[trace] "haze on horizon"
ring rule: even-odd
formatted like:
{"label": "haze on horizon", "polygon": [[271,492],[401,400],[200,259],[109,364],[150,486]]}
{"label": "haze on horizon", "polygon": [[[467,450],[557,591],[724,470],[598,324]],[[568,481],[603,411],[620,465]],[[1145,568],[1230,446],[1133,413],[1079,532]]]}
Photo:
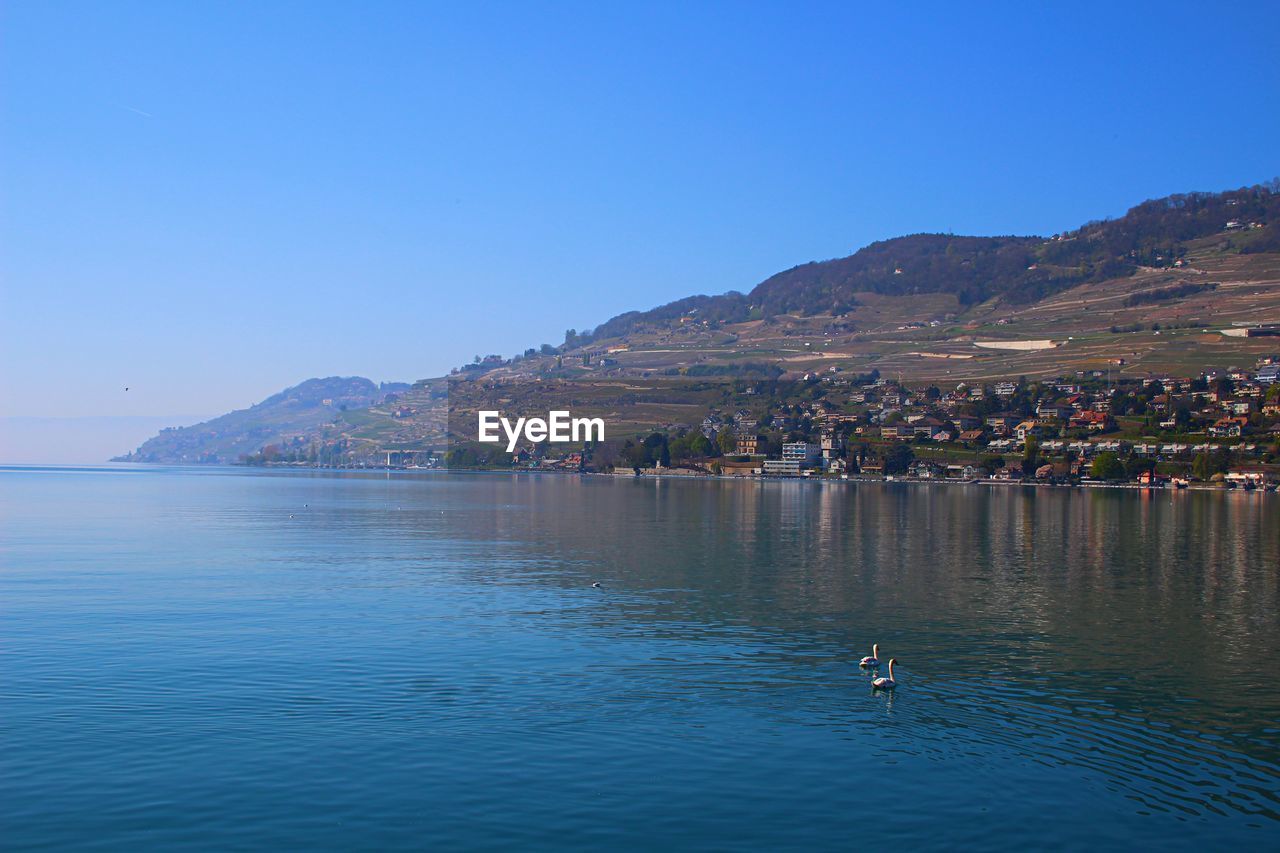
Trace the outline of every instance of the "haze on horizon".
{"label": "haze on horizon", "polygon": [[1280,14],[1272,4],[956,8],[944,3],[909,13],[813,3],[802,10],[736,4],[603,10],[592,5],[445,7],[279,3],[258,7],[13,2],[0,10],[5,49],[0,52],[0,345],[3,416],[187,421],[178,412],[218,413],[243,407],[311,376],[362,375],[381,382],[438,375],[480,353],[511,354],[607,319],[691,294],[743,290],[796,263],[845,255],[874,240],[917,232],[1051,234],[1168,193],[1242,187],[1280,174],[1280,68],[1273,45]]}

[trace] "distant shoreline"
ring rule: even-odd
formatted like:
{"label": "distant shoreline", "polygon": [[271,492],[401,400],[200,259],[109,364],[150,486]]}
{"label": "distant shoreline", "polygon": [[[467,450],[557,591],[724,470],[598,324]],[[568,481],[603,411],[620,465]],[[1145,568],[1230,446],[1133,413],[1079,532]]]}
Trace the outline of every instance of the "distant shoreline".
{"label": "distant shoreline", "polygon": [[[1026,487],[1066,489],[1106,489],[1153,492],[1194,492],[1280,494],[1280,489],[1230,487],[1219,484],[1191,483],[1181,488],[1165,484],[1154,486],[1128,482],[1048,482],[1032,480],[1002,480],[987,478],[969,480],[851,477],[847,478],[739,476],[709,474],[640,474],[617,472],[484,468],[466,468],[332,467],[285,465],[185,464],[131,462],[120,465],[240,470],[380,473],[389,474],[429,474],[576,476],[642,481],[715,481],[773,483],[816,483],[822,485],[844,485],[877,484],[881,485]],[[28,466],[33,467],[65,467],[61,466]]]}
{"label": "distant shoreline", "polygon": [[662,479],[690,481],[716,480],[725,481],[772,482],[807,482],[831,485],[878,484],[882,485],[899,484],[918,486],[971,486],[1056,488],[1063,489],[1112,489],[1136,491],[1165,492],[1195,491],[1200,492],[1251,492],[1280,494],[1276,491],[1263,488],[1228,487],[1217,484],[1193,483],[1181,488],[1168,485],[1150,486],[1137,483],[1077,482],[1047,482],[1031,480],[1000,480],[987,478],[963,480],[902,478],[874,478],[784,477],[705,475],[666,475],[587,472],[539,472],[531,471],[527,473],[580,473],[584,475],[637,480],[657,480]]}

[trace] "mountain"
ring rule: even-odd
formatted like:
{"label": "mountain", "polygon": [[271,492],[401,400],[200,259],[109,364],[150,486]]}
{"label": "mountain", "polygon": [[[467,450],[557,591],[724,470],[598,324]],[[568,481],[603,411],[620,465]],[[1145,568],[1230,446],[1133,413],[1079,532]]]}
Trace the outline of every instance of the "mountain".
{"label": "mountain", "polygon": [[192,426],[167,428],[132,452],[111,460],[126,462],[192,463],[223,464],[236,462],[268,445],[282,443],[298,436],[311,436],[349,409],[364,409],[410,387],[403,383],[384,383],[379,385],[364,377],[331,377],[320,379],[310,379],[274,395],[247,409],[238,410]]}
{"label": "mountain", "polygon": [[321,462],[381,464],[389,452],[410,463],[473,432],[477,409],[538,412],[567,408],[599,415],[623,433],[672,424],[694,424],[716,407],[745,405],[740,394],[811,396],[805,377],[881,375],[915,383],[978,384],[1024,376],[1194,376],[1209,368],[1251,367],[1280,350],[1277,337],[1245,336],[1243,325],[1280,322],[1280,180],[1266,184],[1218,193],[1190,193],[1144,202],[1117,219],[1097,221],[1058,235],[982,237],[922,233],[874,243],[847,257],[799,265],[771,276],[747,292],[692,296],[654,308],[620,314],[587,333],[570,332],[560,346],[545,345],[509,359],[494,355],[412,386],[377,386],[365,379],[310,380],[251,408],[186,429],[165,431],[122,459],[166,462]]}
{"label": "mountain", "polygon": [[[1229,221],[1242,225],[1234,248],[1245,253],[1280,253],[1280,179],[1265,184],[1219,193],[1196,192],[1143,202],[1118,219],[1091,222],[1073,231],[1049,237],[1025,236],[977,237],[942,234],[917,234],[872,243],[847,257],[803,264],[769,277],[747,293],[689,297],[651,310],[627,312],[574,339],[576,343],[621,336],[640,326],[664,323],[697,309],[702,318],[724,323],[788,314],[845,313],[858,304],[859,294],[898,296],[936,293],[954,296],[962,308],[996,298],[1013,305],[1025,305],[1082,284],[1130,276],[1142,268],[1172,268],[1186,253],[1187,243],[1222,232]],[[1263,227],[1248,229],[1249,223],[1259,223]]]}

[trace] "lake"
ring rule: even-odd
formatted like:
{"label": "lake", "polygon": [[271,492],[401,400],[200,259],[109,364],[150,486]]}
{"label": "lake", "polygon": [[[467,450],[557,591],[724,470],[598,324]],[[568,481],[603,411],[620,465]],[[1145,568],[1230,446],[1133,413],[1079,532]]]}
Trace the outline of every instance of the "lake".
{"label": "lake", "polygon": [[[1280,498],[1262,494],[937,485],[643,480],[545,475],[470,475],[171,468],[28,468],[0,467],[0,835],[6,848],[489,849],[494,848],[841,849],[888,842],[910,849],[1280,848]],[[875,642],[898,661],[896,693],[876,693],[856,664]]]}

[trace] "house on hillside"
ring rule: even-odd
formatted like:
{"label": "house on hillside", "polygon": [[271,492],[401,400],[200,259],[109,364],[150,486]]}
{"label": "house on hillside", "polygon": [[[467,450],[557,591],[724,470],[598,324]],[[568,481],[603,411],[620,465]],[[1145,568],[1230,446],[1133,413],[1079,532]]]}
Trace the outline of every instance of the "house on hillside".
{"label": "house on hillside", "polygon": [[1214,422],[1209,429],[1209,435],[1217,437],[1240,437],[1243,433],[1244,427],[1248,426],[1248,419],[1244,417],[1224,417]]}
{"label": "house on hillside", "polygon": [[913,435],[919,435],[930,436],[946,427],[942,421],[932,416],[926,416],[917,419],[911,424]]}
{"label": "house on hillside", "polygon": [[1030,419],[1021,422],[1014,429],[1014,434],[1018,442],[1025,443],[1029,437],[1038,439],[1044,436],[1047,431],[1045,426],[1036,420]]}
{"label": "house on hillside", "polygon": [[1085,410],[1074,414],[1069,418],[1068,423],[1071,428],[1081,428],[1093,431],[1104,431],[1113,425],[1113,420],[1108,413],[1090,410]]}
{"label": "house on hillside", "polygon": [[1047,403],[1041,402],[1036,409],[1037,418],[1057,420],[1065,420],[1070,417],[1073,411],[1070,405],[1060,402]]}

